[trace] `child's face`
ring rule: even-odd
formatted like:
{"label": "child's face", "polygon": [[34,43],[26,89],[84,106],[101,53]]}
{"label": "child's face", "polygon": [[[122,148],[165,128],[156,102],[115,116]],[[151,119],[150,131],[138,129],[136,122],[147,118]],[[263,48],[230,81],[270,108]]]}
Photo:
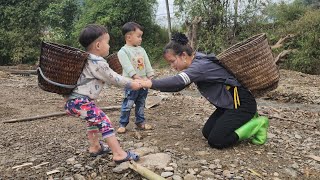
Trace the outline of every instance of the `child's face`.
{"label": "child's face", "polygon": [[187,68],[187,64],[184,59],[183,55],[176,55],[171,51],[169,51],[164,54],[164,59],[170,64],[171,68],[172,68],[178,71],[181,71]]}
{"label": "child's face", "polygon": [[99,53],[98,55],[104,57],[108,56],[109,54],[110,45],[109,44],[110,37],[108,33],[107,33],[105,34],[104,34],[100,37],[98,42],[96,43],[96,47]]}
{"label": "child's face", "polygon": [[136,29],[135,31],[131,32],[127,35],[127,42],[129,42],[129,45],[136,46],[140,46],[142,42],[142,39],[143,31],[139,30],[141,29]]}

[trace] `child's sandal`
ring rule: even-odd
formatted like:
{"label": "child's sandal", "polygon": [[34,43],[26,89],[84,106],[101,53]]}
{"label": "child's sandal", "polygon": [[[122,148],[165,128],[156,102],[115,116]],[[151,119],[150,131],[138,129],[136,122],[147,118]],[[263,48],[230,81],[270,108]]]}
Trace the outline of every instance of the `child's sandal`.
{"label": "child's sandal", "polygon": [[134,152],[128,151],[127,153],[127,157],[121,160],[114,160],[114,161],[116,164],[120,164],[124,162],[132,160],[137,161],[140,159],[139,155],[135,154]]}
{"label": "child's sandal", "polygon": [[97,156],[111,153],[111,149],[101,141],[99,141],[100,147],[101,147],[99,151],[94,153],[92,153],[94,152],[90,153],[90,157],[97,157]]}

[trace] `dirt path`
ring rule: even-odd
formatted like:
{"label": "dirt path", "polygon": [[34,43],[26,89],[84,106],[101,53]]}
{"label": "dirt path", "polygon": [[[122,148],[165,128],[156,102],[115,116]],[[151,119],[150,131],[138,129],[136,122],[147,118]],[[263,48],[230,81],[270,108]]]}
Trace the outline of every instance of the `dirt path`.
{"label": "dirt path", "polygon": [[[221,150],[211,149],[202,137],[201,130],[206,119],[215,109],[191,87],[179,93],[159,93],[151,90],[150,96],[161,96],[165,98],[158,106],[146,110],[146,116],[149,123],[155,125],[155,130],[147,131],[136,131],[130,122],[129,127],[129,132],[118,136],[124,149],[150,148],[153,153],[165,153],[172,157],[167,169],[153,169],[156,173],[173,172],[168,179],[282,179],[320,179],[320,173],[320,77],[295,72],[282,70],[279,88],[262,98],[258,99],[258,112],[281,118],[270,118],[269,138],[266,145],[256,146],[245,141],[232,148]],[[140,175],[130,170],[125,170],[120,173],[116,173],[110,156],[95,159],[88,157],[85,130],[85,124],[76,118],[65,116],[47,118],[35,121],[7,124],[3,124],[3,120],[54,113],[63,110],[63,99],[58,95],[45,92],[38,88],[36,76],[4,76],[0,77],[0,87],[2,97],[0,101],[0,180],[17,179],[143,179]],[[102,93],[101,97],[96,103],[100,106],[109,106],[120,105],[122,100],[122,89],[111,87]],[[114,126],[118,126],[119,111],[107,111],[108,116],[112,119]],[[304,123],[311,124],[315,127],[289,121],[289,120],[300,121]],[[24,164],[22,168],[12,168]],[[56,169],[56,171],[48,175],[47,173]]]}

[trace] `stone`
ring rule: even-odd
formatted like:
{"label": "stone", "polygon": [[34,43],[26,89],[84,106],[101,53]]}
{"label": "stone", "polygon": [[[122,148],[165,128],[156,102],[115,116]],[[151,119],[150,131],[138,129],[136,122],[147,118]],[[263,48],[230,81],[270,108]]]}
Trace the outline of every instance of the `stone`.
{"label": "stone", "polygon": [[196,176],[195,176],[191,174],[186,174],[188,175],[184,176],[184,180],[197,180]]}
{"label": "stone", "polygon": [[211,154],[210,153],[206,151],[198,151],[194,153],[196,156],[203,156]]}
{"label": "stone", "polygon": [[216,165],[214,164],[210,164],[209,167],[209,169],[216,169]]}
{"label": "stone", "polygon": [[112,171],[116,173],[121,173],[127,170],[128,168],[129,170],[129,162],[127,161],[128,162],[124,162],[114,168],[113,169]]}
{"label": "stone", "polygon": [[67,159],[66,162],[68,165],[73,165],[77,163],[75,159],[75,157],[74,157]]}
{"label": "stone", "polygon": [[172,178],[174,180],[183,180],[181,179],[183,178],[178,175],[173,175]]}
{"label": "stone", "polygon": [[295,178],[297,177],[297,171],[293,170],[295,169],[289,168],[285,168],[285,172],[292,177]]}
{"label": "stone", "polygon": [[81,164],[75,164],[74,167],[75,168],[79,169],[83,167],[82,166]]}
{"label": "stone", "polygon": [[74,176],[74,180],[86,180],[85,177],[79,174],[75,174]]}
{"label": "stone", "polygon": [[208,164],[206,160],[201,160],[198,162],[202,165],[207,165]]}
{"label": "stone", "polygon": [[173,175],[173,172],[163,172],[162,171],[161,176],[165,178],[169,177]]}
{"label": "stone", "polygon": [[148,154],[156,152],[155,151],[155,149],[147,147],[141,147],[139,148],[134,150],[134,152],[140,156],[140,157],[143,156],[147,155]]}
{"label": "stone", "polygon": [[173,172],[174,171],[173,167],[165,167],[164,170],[166,171]]}
{"label": "stone", "polygon": [[168,165],[171,160],[171,156],[167,154],[163,153],[157,153],[155,154],[151,154],[141,157],[139,161],[137,163],[145,167],[149,167],[159,169],[164,169]]}
{"label": "stone", "polygon": [[177,168],[179,166],[175,163],[170,163],[169,165],[175,168]]}
{"label": "stone", "polygon": [[189,168],[188,171],[191,175],[195,175],[197,173],[193,170],[195,169]]}
{"label": "stone", "polygon": [[209,178],[214,178],[214,174],[210,171],[201,171],[200,174],[201,176]]}
{"label": "stone", "polygon": [[135,149],[136,148],[140,148],[143,147],[144,144],[141,142],[134,144]]}

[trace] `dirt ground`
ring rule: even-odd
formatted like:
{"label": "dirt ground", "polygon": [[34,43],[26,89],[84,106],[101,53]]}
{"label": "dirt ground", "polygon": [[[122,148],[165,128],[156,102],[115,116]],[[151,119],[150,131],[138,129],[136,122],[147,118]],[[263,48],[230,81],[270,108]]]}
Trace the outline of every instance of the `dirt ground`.
{"label": "dirt ground", "polygon": [[[133,113],[129,127],[129,133],[117,135],[123,149],[135,149],[141,147],[152,147],[157,152],[170,154],[172,170],[175,176],[171,176],[166,179],[313,179],[320,179],[320,76],[314,76],[292,71],[281,70],[281,80],[278,88],[261,98],[257,99],[259,114],[266,114],[270,120],[270,125],[268,142],[261,146],[252,145],[247,140],[231,148],[220,150],[210,148],[201,134],[202,125],[215,108],[200,96],[193,86],[178,93],[161,93],[154,91],[150,91],[150,96],[161,96],[163,99],[159,105],[145,110],[147,121],[154,126],[155,130],[145,131],[136,131],[133,125]],[[0,108],[0,180],[15,179],[133,179],[144,179],[139,174],[129,169],[118,174],[112,170],[115,166],[111,160],[111,155],[96,159],[89,157],[87,150],[88,144],[86,140],[85,123],[76,118],[67,116],[52,117],[17,123],[3,123],[3,121],[18,118],[29,117],[63,111],[63,101],[61,96],[43,91],[37,86],[37,76],[33,75],[27,76],[8,74],[0,70],[0,87],[1,91]],[[112,86],[103,91],[96,104],[100,106],[118,106],[122,104],[122,89]],[[105,111],[113,122],[114,127],[118,127],[119,110]],[[152,169],[158,174],[169,170],[159,169]],[[158,70],[160,76],[169,72],[168,70]],[[77,161],[71,165],[68,160],[74,157]]]}

